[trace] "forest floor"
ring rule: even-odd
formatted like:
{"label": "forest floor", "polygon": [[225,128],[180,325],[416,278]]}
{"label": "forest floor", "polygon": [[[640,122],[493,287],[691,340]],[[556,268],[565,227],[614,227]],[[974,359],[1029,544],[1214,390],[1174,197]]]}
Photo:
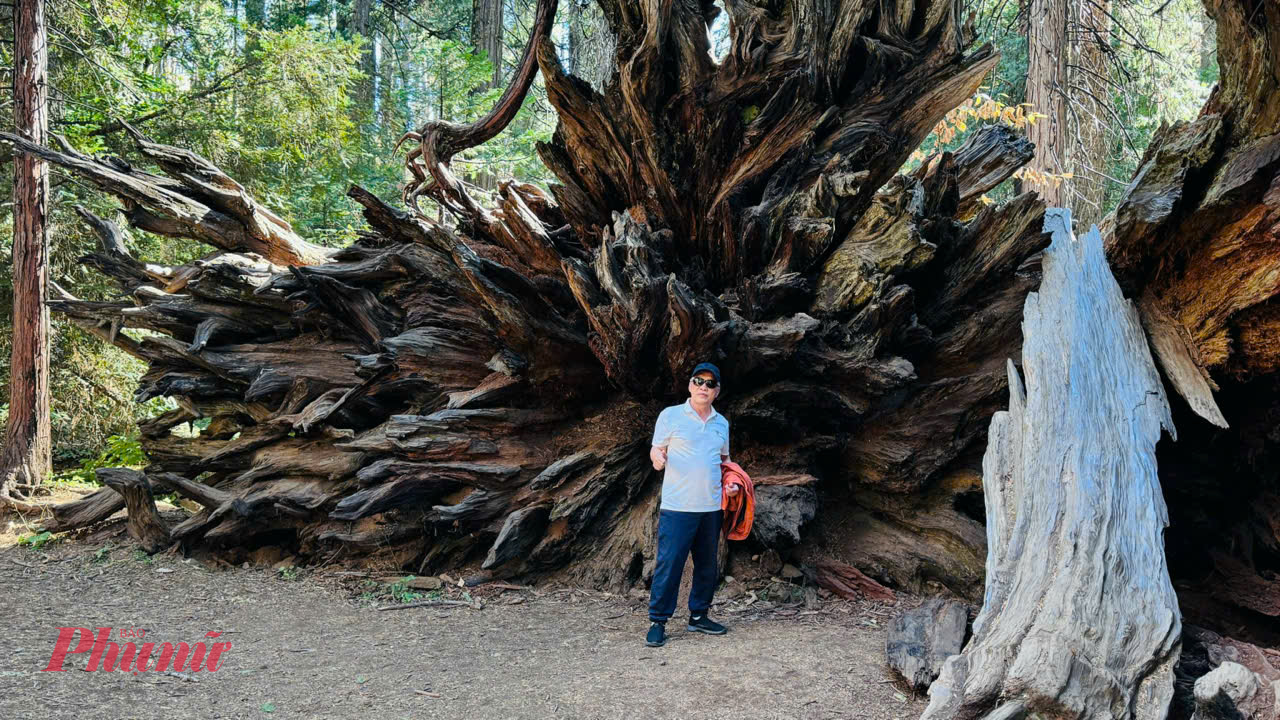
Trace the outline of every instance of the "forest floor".
{"label": "forest floor", "polygon": [[[470,718],[749,718],[905,720],[919,716],[925,701],[911,697],[891,678],[884,661],[884,629],[896,608],[829,598],[805,603],[718,598],[711,614],[731,628],[727,636],[715,637],[684,631],[683,610],[673,619],[665,648],[645,647],[647,593],[634,590],[626,596],[573,588],[446,587],[436,592],[408,587],[383,573],[240,566],[175,554],[144,555],[117,521],[36,547],[16,542],[26,531],[9,516],[0,521],[0,605],[8,627],[0,654],[0,718]],[[61,627],[112,628],[112,640],[124,647],[123,629],[145,629],[144,642],[231,642],[216,673],[87,672],[88,653],[66,656],[65,672],[46,672]],[[422,598],[479,599],[482,608],[446,604],[380,612],[379,607]],[[205,640],[208,631],[224,633],[218,640]]]}

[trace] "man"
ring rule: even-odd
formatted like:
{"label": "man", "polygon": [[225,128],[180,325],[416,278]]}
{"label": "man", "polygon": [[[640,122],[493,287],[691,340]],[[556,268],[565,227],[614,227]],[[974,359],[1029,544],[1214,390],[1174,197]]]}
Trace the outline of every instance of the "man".
{"label": "man", "polygon": [[[657,420],[650,455],[654,469],[664,471],[658,528],[657,558],[651,589],[650,613],[651,625],[645,641],[648,646],[657,647],[665,644],[665,624],[674,612],[686,557],[693,553],[693,581],[688,600],[690,613],[687,630],[717,635],[726,633],[725,627],[711,620],[708,613],[718,580],[717,552],[723,520],[721,502],[721,462],[729,460],[729,422],[711,406],[720,393],[720,371],[712,363],[701,363],[695,367],[688,386],[690,396],[687,402],[664,409]],[[738,493],[736,486],[729,492]]]}

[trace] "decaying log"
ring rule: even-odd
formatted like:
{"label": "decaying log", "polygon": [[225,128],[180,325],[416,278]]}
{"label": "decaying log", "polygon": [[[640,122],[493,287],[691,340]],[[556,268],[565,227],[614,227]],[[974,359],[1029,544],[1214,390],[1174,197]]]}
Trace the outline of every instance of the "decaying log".
{"label": "decaying log", "polygon": [[74,501],[57,505],[51,506],[52,518],[41,525],[40,530],[50,532],[64,532],[95,524],[109,517],[125,507],[125,500],[121,494],[109,488],[103,488],[91,494]]}
{"label": "decaying log", "polygon": [[974,624],[974,636],[962,653],[949,659],[931,691],[924,720],[1023,717],[1030,711],[1076,717],[1162,719],[1169,708],[1180,637],[1180,615],[1164,556],[1162,534],[1169,519],[1156,472],[1155,447],[1163,429],[1174,432],[1171,413],[1134,304],[1126,300],[1108,268],[1097,228],[1079,238],[1072,236],[1069,211],[1053,209],[1046,214],[1045,225],[1054,238],[1044,257],[1041,288],[1026,299],[1022,357],[1027,389],[1010,362],[1010,409],[994,416],[983,466],[989,554],[984,604]]}
{"label": "decaying log", "polygon": [[123,497],[127,511],[127,528],[129,535],[135,539],[147,553],[154,553],[169,547],[171,543],[169,528],[160,517],[156,507],[150,484],[141,472],[125,468],[103,468],[96,471],[97,478],[109,488]]}
{"label": "decaying log", "polygon": [[818,561],[814,566],[817,584],[847,599],[867,599],[887,601],[893,601],[897,598],[894,592],[868,577],[852,566],[833,560]]}

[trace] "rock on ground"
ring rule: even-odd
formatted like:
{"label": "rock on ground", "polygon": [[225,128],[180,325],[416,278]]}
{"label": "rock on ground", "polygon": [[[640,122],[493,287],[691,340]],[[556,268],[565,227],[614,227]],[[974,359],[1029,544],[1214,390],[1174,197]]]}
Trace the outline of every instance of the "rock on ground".
{"label": "rock on ground", "polygon": [[909,610],[898,616],[889,626],[886,641],[886,650],[889,666],[917,690],[925,692],[941,670],[947,657],[960,653],[966,633],[967,607],[959,601],[940,598],[931,598],[918,608]]}

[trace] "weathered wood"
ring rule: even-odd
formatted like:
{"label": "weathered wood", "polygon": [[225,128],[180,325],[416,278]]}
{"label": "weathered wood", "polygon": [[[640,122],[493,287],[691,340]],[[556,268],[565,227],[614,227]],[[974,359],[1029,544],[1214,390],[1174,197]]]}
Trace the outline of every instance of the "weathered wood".
{"label": "weathered wood", "polygon": [[98,479],[123,497],[128,515],[127,528],[129,533],[142,547],[148,553],[155,553],[170,546],[171,541],[169,528],[160,517],[156,508],[151,486],[144,474],[138,471],[125,468],[103,468],[95,471]]}
{"label": "weathered wood", "polygon": [[122,162],[109,163],[86,156],[63,143],[63,153],[9,133],[0,133],[0,139],[25,152],[74,172],[109,193],[115,194],[126,201],[125,214],[134,226],[168,236],[193,238],[227,250],[248,250],[280,265],[322,263],[332,251],[301,239],[288,224],[249,196],[244,188],[207,161],[185,150],[150,142],[135,134],[139,150],[162,167],[171,177],[165,178],[141,171]]}
{"label": "weathered wood", "polygon": [[755,508],[751,535],[767,547],[783,548],[800,543],[803,529],[816,515],[818,507],[817,493],[811,486],[792,485],[762,485],[755,488]]}
{"label": "weathered wood", "polygon": [[1114,214],[1102,224],[1109,261],[1128,296],[1138,300],[1160,367],[1187,405],[1173,403],[1182,437],[1178,443],[1162,444],[1159,454],[1162,483],[1169,498],[1171,522],[1167,537],[1171,565],[1187,620],[1220,628],[1219,621],[1260,628],[1263,623],[1256,610],[1240,610],[1242,605],[1272,607],[1263,617],[1276,618],[1278,608],[1262,599],[1276,593],[1273,558],[1280,549],[1280,530],[1270,519],[1280,514],[1275,462],[1280,458],[1280,445],[1271,431],[1280,415],[1280,233],[1280,108],[1273,101],[1280,89],[1280,20],[1272,7],[1227,0],[1206,4],[1216,27],[1220,80],[1197,119],[1172,125],[1156,133]]}
{"label": "weathered wood", "polygon": [[927,600],[919,607],[908,610],[895,617],[888,627],[886,637],[886,654],[889,667],[905,679],[914,690],[924,692],[939,674],[945,661],[951,656],[960,653],[966,634],[968,615],[967,607],[962,602],[934,597]]}
{"label": "weathered wood", "polygon": [[881,585],[852,566],[832,560],[819,561],[815,566],[816,580],[819,585],[843,597],[850,599],[866,599],[892,601],[896,599],[896,594],[891,590]]}
{"label": "weathered wood", "polygon": [[40,525],[42,531],[55,532],[63,532],[91,525],[104,520],[125,507],[125,501],[121,494],[110,488],[103,488],[91,494],[71,502],[51,506],[52,519]]}
{"label": "weathered wood", "polygon": [[1134,305],[1126,300],[1108,268],[1097,229],[1078,239],[1072,234],[1069,211],[1049,210],[1044,223],[1054,238],[1044,257],[1041,288],[1026,299],[1022,357],[1027,389],[1010,361],[1010,410],[995,415],[983,464],[988,540],[986,595],[969,644],[948,662],[930,690],[931,701],[922,718],[1021,717],[1025,708],[1080,717],[1163,718],[1170,704],[1181,620],[1163,552],[1163,531],[1169,519],[1156,472],[1155,447],[1163,428],[1173,434],[1172,417]]}

